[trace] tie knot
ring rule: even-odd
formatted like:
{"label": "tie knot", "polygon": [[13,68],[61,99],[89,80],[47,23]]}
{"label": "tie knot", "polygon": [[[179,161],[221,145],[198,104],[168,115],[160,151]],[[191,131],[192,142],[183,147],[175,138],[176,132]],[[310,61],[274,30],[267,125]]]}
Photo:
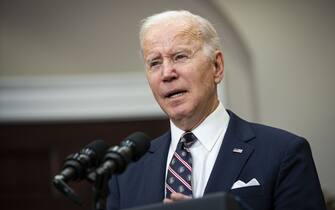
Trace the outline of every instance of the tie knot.
{"label": "tie knot", "polygon": [[189,148],[194,144],[197,139],[197,137],[191,132],[185,132],[182,137],[181,136],[180,142],[185,148]]}

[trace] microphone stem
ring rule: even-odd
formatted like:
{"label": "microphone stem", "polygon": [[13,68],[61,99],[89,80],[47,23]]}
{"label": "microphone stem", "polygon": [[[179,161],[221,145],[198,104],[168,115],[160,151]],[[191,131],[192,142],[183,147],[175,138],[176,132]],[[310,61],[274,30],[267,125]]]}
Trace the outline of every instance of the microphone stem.
{"label": "microphone stem", "polygon": [[79,206],[83,206],[82,202],[79,197],[72,188],[71,188],[63,181],[64,177],[62,175],[58,175],[54,177],[53,182],[54,186],[67,197],[75,203],[79,205]]}

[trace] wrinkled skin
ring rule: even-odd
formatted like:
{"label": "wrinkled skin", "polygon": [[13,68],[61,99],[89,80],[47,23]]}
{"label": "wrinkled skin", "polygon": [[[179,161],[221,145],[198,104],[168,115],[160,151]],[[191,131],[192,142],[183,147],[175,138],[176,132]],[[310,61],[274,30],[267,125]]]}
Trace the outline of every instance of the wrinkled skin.
{"label": "wrinkled skin", "polygon": [[162,109],[169,117],[176,126],[185,131],[190,131],[199,125],[210,113],[214,111],[218,104],[217,85],[223,78],[223,56],[222,52],[218,50],[212,55],[206,55],[200,32],[192,21],[178,21],[172,20],[152,26],[145,34],[143,42],[143,54],[146,65],[146,75],[151,89],[156,100]]}

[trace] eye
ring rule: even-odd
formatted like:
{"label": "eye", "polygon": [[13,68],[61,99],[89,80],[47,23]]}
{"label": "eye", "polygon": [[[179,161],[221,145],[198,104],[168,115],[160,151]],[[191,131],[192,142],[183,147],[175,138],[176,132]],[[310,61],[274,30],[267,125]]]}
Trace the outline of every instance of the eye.
{"label": "eye", "polygon": [[174,57],[174,61],[183,61],[189,58],[189,56],[185,53],[177,53]]}
{"label": "eye", "polygon": [[155,68],[159,67],[162,63],[163,62],[159,59],[156,59],[148,62],[148,66],[151,68]]}

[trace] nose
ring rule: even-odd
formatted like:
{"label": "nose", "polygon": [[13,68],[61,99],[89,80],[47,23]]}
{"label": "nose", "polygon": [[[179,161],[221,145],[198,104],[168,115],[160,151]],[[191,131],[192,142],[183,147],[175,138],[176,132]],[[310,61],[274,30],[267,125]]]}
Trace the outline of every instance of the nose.
{"label": "nose", "polygon": [[163,63],[163,68],[161,72],[162,72],[162,78],[164,82],[170,82],[176,79],[178,76],[177,72],[174,65],[171,61],[167,60],[166,59]]}

